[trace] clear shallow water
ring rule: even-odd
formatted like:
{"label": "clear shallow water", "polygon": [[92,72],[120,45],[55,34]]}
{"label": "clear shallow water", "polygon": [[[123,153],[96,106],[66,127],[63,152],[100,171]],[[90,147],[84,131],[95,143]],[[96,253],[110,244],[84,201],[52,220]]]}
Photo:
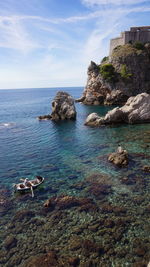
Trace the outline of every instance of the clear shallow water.
{"label": "clear shallow water", "polygon": [[[96,128],[91,128],[83,125],[88,114],[92,112],[97,112],[102,116],[111,108],[107,107],[98,107],[76,104],[77,116],[77,121],[64,122],[38,121],[37,116],[50,113],[51,109],[51,102],[58,90],[51,88],[41,89],[0,90],[0,181],[1,195],[11,200],[15,204],[11,210],[2,210],[1,231],[1,245],[4,252],[3,242],[6,238],[6,234],[3,233],[5,227],[15,215],[17,211],[25,208],[36,211],[42,206],[45,200],[55,195],[59,196],[62,194],[83,197],[92,197],[96,204],[100,205],[104,202],[114,204],[118,204],[118,199],[125,206],[124,200],[125,196],[127,197],[126,204],[132,206],[132,197],[146,196],[142,207],[143,211],[147,207],[149,199],[149,174],[142,171],[143,165],[149,165],[150,153],[150,124],[136,125],[124,125]],[[35,191],[35,197],[34,202],[31,198],[30,193],[25,198],[13,193],[12,184],[18,182],[21,177],[33,178],[36,175],[41,175],[45,177],[45,182],[42,188]],[[80,183],[86,181],[87,177],[97,174],[104,175],[109,177],[113,191],[101,200],[89,190],[88,185],[76,186]],[[130,153],[130,162],[128,167],[123,169],[119,169],[108,163],[107,158],[108,154],[116,149],[119,143]],[[63,90],[68,92],[75,98],[80,98],[83,88],[64,88]],[[119,260],[120,264],[125,264],[122,259],[118,259],[118,253],[113,260],[115,266],[132,266],[131,259],[126,260],[128,265],[117,265]],[[121,182],[123,176],[133,177],[137,179],[134,184],[130,183],[129,185]],[[3,266],[11,266],[11,255],[3,261]],[[25,259],[21,257],[16,266],[22,266]],[[134,216],[139,216],[134,209],[134,204],[129,213],[135,212]],[[135,235],[139,229],[127,229]],[[77,217],[71,209],[68,216]],[[59,242],[60,248],[66,238],[65,238]],[[81,219],[87,220],[87,212]],[[145,226],[149,225],[146,221],[147,215],[145,218]],[[145,237],[145,229],[141,234]],[[92,237],[96,239],[91,233],[88,238]],[[70,228],[65,230],[69,234]],[[34,238],[39,235],[36,232]],[[31,255],[34,255],[34,248]],[[7,192],[2,192],[4,188]],[[100,266],[100,262],[95,266]],[[135,262],[140,260],[138,257]],[[14,231],[10,230],[9,234]],[[17,236],[16,232],[12,233]],[[138,181],[142,178],[142,182]],[[94,220],[98,218],[98,214]]]}

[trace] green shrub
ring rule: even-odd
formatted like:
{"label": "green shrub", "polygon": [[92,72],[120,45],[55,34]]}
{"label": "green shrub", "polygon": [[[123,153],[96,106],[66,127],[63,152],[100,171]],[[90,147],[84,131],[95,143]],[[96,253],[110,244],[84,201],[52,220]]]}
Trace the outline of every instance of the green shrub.
{"label": "green shrub", "polygon": [[144,44],[138,41],[134,43],[133,47],[139,50],[143,50],[144,48]]}
{"label": "green shrub", "polygon": [[121,72],[120,73],[121,77],[125,79],[128,79],[133,76],[132,75],[131,73],[128,73],[126,64],[123,64],[121,67]]}
{"label": "green shrub", "polygon": [[107,56],[108,57],[105,56],[101,61],[101,63],[108,61],[109,57]]}
{"label": "green shrub", "polygon": [[108,63],[107,64],[101,65],[100,66],[100,72],[103,78],[108,81],[112,82],[115,81],[115,75],[116,77],[115,72],[115,70],[112,64]]}

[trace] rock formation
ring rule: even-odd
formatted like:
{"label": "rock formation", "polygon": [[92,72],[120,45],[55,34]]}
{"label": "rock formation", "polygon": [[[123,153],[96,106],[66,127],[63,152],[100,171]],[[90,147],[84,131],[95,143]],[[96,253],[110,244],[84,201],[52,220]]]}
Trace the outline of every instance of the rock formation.
{"label": "rock formation", "polygon": [[91,63],[89,67],[88,68],[88,73],[87,71],[88,77],[87,84],[84,90],[83,95],[79,101],[77,102],[83,102],[83,104],[92,105],[99,105],[104,103],[104,100],[107,94],[111,92],[111,89],[110,89],[108,84],[104,82],[100,74],[99,67],[100,66],[96,65],[92,60]]}
{"label": "rock formation", "polygon": [[119,146],[116,152],[110,154],[108,158],[108,161],[112,162],[115,165],[119,167],[124,167],[128,165],[128,154],[126,150],[125,150],[120,146]]}
{"label": "rock formation", "polygon": [[121,105],[121,106],[125,104],[128,98],[128,96],[124,94],[121,90],[113,90],[109,93],[107,93],[104,103],[104,105],[110,105],[108,106],[115,105]]}
{"label": "rock formation", "polygon": [[56,96],[52,102],[52,113],[48,115],[39,116],[38,118],[41,120],[44,119],[50,119],[54,121],[70,119],[75,119],[76,117],[76,111],[74,103],[74,99],[68,93],[61,91],[59,91],[56,95]]}
{"label": "rock formation", "polygon": [[108,105],[120,105],[124,104],[128,97],[136,95],[143,92],[150,93],[150,44],[146,44],[140,47],[135,44],[128,44],[116,47],[113,52],[110,58],[105,57],[102,61],[100,65],[92,62],[88,68],[88,75],[87,84],[84,90],[82,97],[77,101],[89,105],[99,105],[103,104]]}
{"label": "rock formation", "polygon": [[100,117],[97,113],[92,113],[86,118],[85,125],[88,126],[99,126],[103,124],[105,123],[103,123],[104,119]]}
{"label": "rock formation", "polygon": [[107,113],[103,118],[98,115],[99,114],[94,113],[90,114],[87,118],[85,124],[85,125],[92,126],[99,126],[105,124],[121,123],[123,122],[132,124],[135,123],[139,123],[150,122],[150,94],[145,93],[141,93],[134,97],[130,97],[124,106],[120,108],[118,107],[115,108]]}

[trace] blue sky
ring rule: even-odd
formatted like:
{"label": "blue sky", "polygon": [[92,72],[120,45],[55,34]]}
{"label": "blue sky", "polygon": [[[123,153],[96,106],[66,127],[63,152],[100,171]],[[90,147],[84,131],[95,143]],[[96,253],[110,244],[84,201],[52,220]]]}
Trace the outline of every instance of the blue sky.
{"label": "blue sky", "polygon": [[10,88],[51,87],[78,86],[84,86],[87,78],[87,68],[91,60],[99,63],[101,59],[109,53],[109,39],[119,35],[121,31],[127,30],[132,26],[137,26],[150,25],[150,1],[134,0],[4,0],[0,0],[0,89]]}

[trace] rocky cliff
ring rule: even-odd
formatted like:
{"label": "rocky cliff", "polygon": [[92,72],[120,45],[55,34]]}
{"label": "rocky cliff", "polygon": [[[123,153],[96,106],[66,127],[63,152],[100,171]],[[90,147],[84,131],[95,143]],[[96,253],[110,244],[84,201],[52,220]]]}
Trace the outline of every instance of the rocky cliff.
{"label": "rocky cliff", "polygon": [[84,90],[83,95],[79,102],[83,102],[84,104],[95,105],[105,104],[108,105],[114,104],[116,105],[120,104],[124,104],[129,96],[134,96],[140,93],[145,92],[150,93],[150,43],[143,45],[138,43],[136,44],[128,44],[121,46],[116,47],[113,51],[111,58],[105,57],[102,61],[100,65],[96,65],[93,61],[88,68],[88,77],[87,84]]}

